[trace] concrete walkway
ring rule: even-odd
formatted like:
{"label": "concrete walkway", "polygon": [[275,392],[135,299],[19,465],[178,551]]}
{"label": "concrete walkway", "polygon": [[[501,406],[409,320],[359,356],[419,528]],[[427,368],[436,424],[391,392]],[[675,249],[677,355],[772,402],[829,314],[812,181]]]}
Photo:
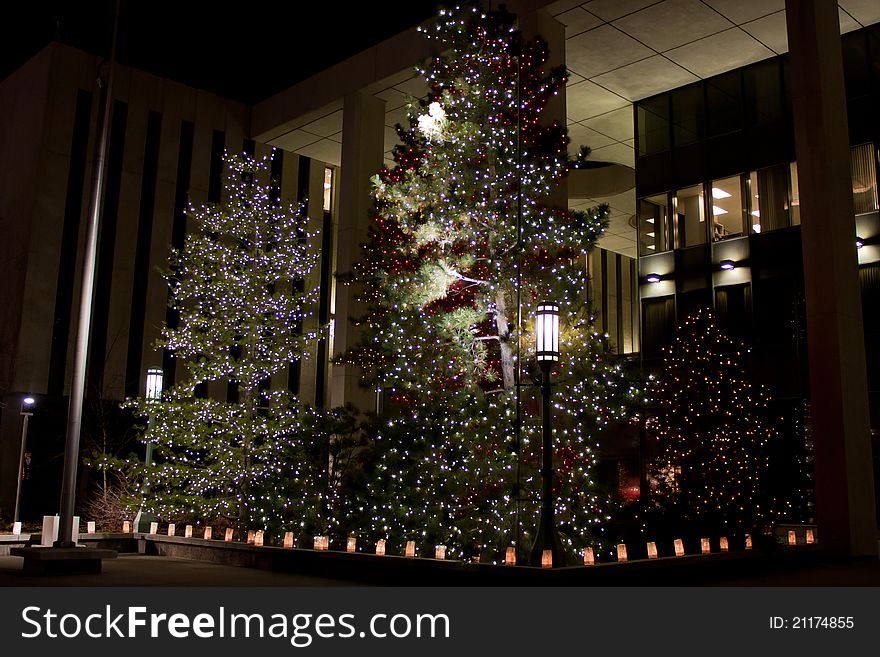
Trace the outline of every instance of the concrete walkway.
{"label": "concrete walkway", "polygon": [[[86,587],[113,586],[186,586],[207,587],[211,586],[248,587],[281,586],[285,587],[364,586],[363,582],[358,582],[296,574],[276,572],[166,557],[134,554],[120,554],[116,559],[104,561],[104,573],[62,576],[32,576],[21,573],[21,557],[0,557],[0,586],[82,586]],[[880,587],[880,559],[867,559],[856,561],[832,561],[753,576],[743,574],[742,569],[735,569],[735,577],[716,576],[700,583],[711,586],[875,586]],[[611,579],[604,585],[614,585]]]}
{"label": "concrete walkway", "polygon": [[92,587],[157,586],[161,587],[190,586],[258,587],[273,586],[295,587],[300,586],[354,586],[359,584],[353,582],[286,573],[278,573],[255,569],[164,557],[133,554],[120,554],[117,558],[105,561],[102,574],[84,574],[61,576],[40,576],[26,575],[21,572],[22,557],[0,556],[0,587],[30,586],[77,586]]}

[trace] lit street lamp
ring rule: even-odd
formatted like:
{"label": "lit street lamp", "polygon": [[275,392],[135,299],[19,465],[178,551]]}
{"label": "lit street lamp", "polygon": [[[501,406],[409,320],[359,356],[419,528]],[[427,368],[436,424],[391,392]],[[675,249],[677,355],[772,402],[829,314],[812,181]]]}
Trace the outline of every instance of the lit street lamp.
{"label": "lit street lamp", "polygon": [[25,396],[22,400],[20,410],[20,414],[22,417],[22,429],[20,453],[16,494],[14,510],[13,525],[13,534],[21,534],[20,511],[20,503],[22,484],[25,453],[29,418],[33,415],[33,408],[36,400],[30,396]]}
{"label": "lit street lamp", "polygon": [[551,370],[560,359],[559,340],[559,305],[553,302],[543,302],[538,305],[536,312],[536,357],[542,373],[541,387],[543,404],[542,413],[542,430],[543,453],[541,474],[543,479],[542,502],[539,527],[530,558],[530,565],[537,566],[547,565],[546,554],[552,555],[552,566],[563,566],[566,562],[565,552],[556,529],[554,500],[552,490],[553,471],[552,464],[552,450]]}
{"label": "lit street lamp", "polygon": [[[151,513],[142,511],[143,503],[149,491],[149,472],[152,465],[152,443],[148,441],[146,445],[145,460],[145,468],[147,473],[145,477],[141,507],[136,515],[134,524],[136,532],[148,533],[150,524],[156,519]],[[161,399],[163,386],[163,370],[159,368],[149,368],[146,377],[145,393],[148,409],[148,433],[152,423],[152,404]]]}

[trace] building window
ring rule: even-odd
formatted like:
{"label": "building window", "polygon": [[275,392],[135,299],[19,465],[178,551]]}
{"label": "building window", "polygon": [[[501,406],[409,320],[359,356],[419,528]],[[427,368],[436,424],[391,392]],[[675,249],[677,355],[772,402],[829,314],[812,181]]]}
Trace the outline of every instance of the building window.
{"label": "building window", "polygon": [[868,143],[851,148],[851,165],[854,211],[855,215],[870,213],[879,210],[875,154],[873,144]]}
{"label": "building window", "polygon": [[780,71],[780,60],[777,58],[758,63],[744,69],[744,103],[749,126],[766,126],[776,124],[782,120],[784,103],[783,99],[782,78]]}
{"label": "building window", "polygon": [[647,359],[662,357],[664,349],[670,345],[674,337],[676,323],[675,312],[675,296],[669,296],[653,299],[647,299],[643,301],[642,306],[643,315],[642,320],[642,340],[643,356]]}
{"label": "building window", "polygon": [[790,206],[791,212],[791,225],[798,225],[801,223],[800,218],[800,207],[797,171],[797,163],[793,161],[790,165],[791,202]]}
{"label": "building window", "polygon": [[742,180],[741,176],[734,176],[712,182],[711,192],[712,200],[712,214],[713,222],[712,227],[713,241],[743,236],[746,224],[745,219],[746,214]]}
{"label": "building window", "polygon": [[669,150],[669,126],[668,95],[664,94],[656,97],[639,102],[637,106],[637,116],[639,155],[642,156],[654,154]]}
{"label": "building window", "polygon": [[333,183],[333,169],[329,167],[324,167],[323,194],[323,212],[330,212],[331,208],[331,204]]}
{"label": "building window", "polygon": [[718,76],[706,81],[706,91],[708,108],[707,115],[708,132],[710,136],[717,136],[737,131],[742,129],[742,111],[741,74],[738,69]]}
{"label": "building window", "polygon": [[697,83],[677,90],[672,93],[673,138],[675,146],[684,146],[705,139],[705,105],[702,84]]}
{"label": "building window", "polygon": [[676,243],[677,247],[688,247],[706,243],[705,199],[702,185],[696,185],[684,189],[678,190],[675,196],[675,223]]}
{"label": "building window", "polygon": [[639,218],[638,222],[639,240],[639,255],[644,256],[671,250],[673,246],[670,223],[668,217],[668,202],[666,193],[640,200],[639,205]]}
{"label": "building window", "polygon": [[731,336],[740,339],[747,339],[750,335],[750,325],[752,314],[751,285],[747,283],[736,285],[719,287],[715,288],[715,308],[720,327]]}
{"label": "building window", "polygon": [[789,164],[773,166],[751,172],[749,179],[749,189],[751,224],[751,233],[759,233],[784,228],[790,226],[789,213],[790,206],[789,189]]}

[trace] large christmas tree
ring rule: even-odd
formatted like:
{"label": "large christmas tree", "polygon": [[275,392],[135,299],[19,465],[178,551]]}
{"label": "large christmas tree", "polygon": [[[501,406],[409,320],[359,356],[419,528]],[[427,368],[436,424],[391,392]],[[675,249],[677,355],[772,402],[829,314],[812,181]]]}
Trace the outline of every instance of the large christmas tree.
{"label": "large christmas tree", "polygon": [[[266,389],[270,377],[304,355],[305,345],[317,336],[299,330],[315,305],[314,292],[301,292],[295,282],[305,277],[314,264],[302,208],[283,203],[271,193],[268,158],[226,157],[228,173],[224,203],[189,208],[188,217],[192,223],[183,250],[171,253],[169,273],[170,305],[180,318],[175,326],[165,326],[158,346],[169,350],[186,371],[160,401],[139,399],[128,404],[150,422],[144,439],[153,445],[155,462],[148,471],[141,466],[142,481],[148,488],[144,506],[167,520],[182,518],[212,521],[224,517],[243,530],[254,528],[308,527],[322,528],[326,496],[332,493],[327,481],[328,452],[312,443],[317,434],[328,444],[323,417],[303,407],[286,391]],[[232,384],[234,391],[227,402],[195,395],[200,384]]]}
{"label": "large christmas tree", "polygon": [[750,380],[747,363],[748,349],[721,331],[711,310],[702,308],[686,318],[666,356],[664,366],[652,394],[656,414],[651,426],[661,451],[653,467],[654,498],[666,515],[666,523],[681,522],[695,532],[729,535],[747,533],[769,517],[768,498],[762,491],[762,479],[768,469],[768,448],[775,434],[768,408],[767,391]]}
{"label": "large christmas tree", "polygon": [[584,260],[607,224],[607,206],[581,213],[545,205],[549,191],[567,173],[567,134],[562,124],[539,121],[548,102],[566,81],[564,68],[547,70],[548,49],[543,39],[524,40],[511,14],[467,7],[442,13],[426,34],[443,52],[418,71],[430,87],[429,97],[408,107],[409,125],[398,129],[402,143],[395,151],[395,165],[374,177],[376,209],[357,279],[366,283],[362,341],[345,357],[362,367],[367,383],[384,392],[385,412],[373,430],[374,448],[366,493],[351,508],[366,533],[398,542],[417,540],[427,549],[440,542],[457,555],[501,549],[517,539],[517,526],[522,525],[522,549],[530,544],[538,511],[540,435],[531,377],[517,374],[533,361],[532,314],[537,303],[548,298],[560,303],[562,311],[562,356],[555,389],[556,495],[566,543],[574,548],[592,540],[591,530],[604,510],[590,473],[599,431],[631,393],[620,368],[607,361],[609,345],[593,326]]}

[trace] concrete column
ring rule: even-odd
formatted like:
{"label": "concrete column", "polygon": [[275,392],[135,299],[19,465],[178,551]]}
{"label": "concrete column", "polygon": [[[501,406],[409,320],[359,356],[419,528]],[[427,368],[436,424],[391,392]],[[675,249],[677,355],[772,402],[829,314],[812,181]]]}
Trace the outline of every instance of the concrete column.
{"label": "concrete column", "polygon": [[[372,201],[370,177],[378,172],[383,163],[385,101],[358,91],[345,97],[343,108],[343,128],[342,151],[339,186],[339,205],[335,272],[350,272],[354,263],[360,259],[360,245],[366,238]],[[333,356],[340,354],[357,342],[360,330],[349,320],[364,310],[355,301],[361,285],[356,280],[350,285],[336,284],[335,295]],[[359,368],[349,365],[334,365],[332,369],[330,403],[334,406],[350,403],[362,410],[373,410],[375,406],[375,395],[359,386],[361,374]]]}
{"label": "concrete column", "polygon": [[853,556],[877,556],[878,551],[867,395],[865,355],[855,236],[847,120],[837,3],[833,0],[786,0],[786,9],[801,210],[802,232],[817,504],[820,543],[831,553]]}

